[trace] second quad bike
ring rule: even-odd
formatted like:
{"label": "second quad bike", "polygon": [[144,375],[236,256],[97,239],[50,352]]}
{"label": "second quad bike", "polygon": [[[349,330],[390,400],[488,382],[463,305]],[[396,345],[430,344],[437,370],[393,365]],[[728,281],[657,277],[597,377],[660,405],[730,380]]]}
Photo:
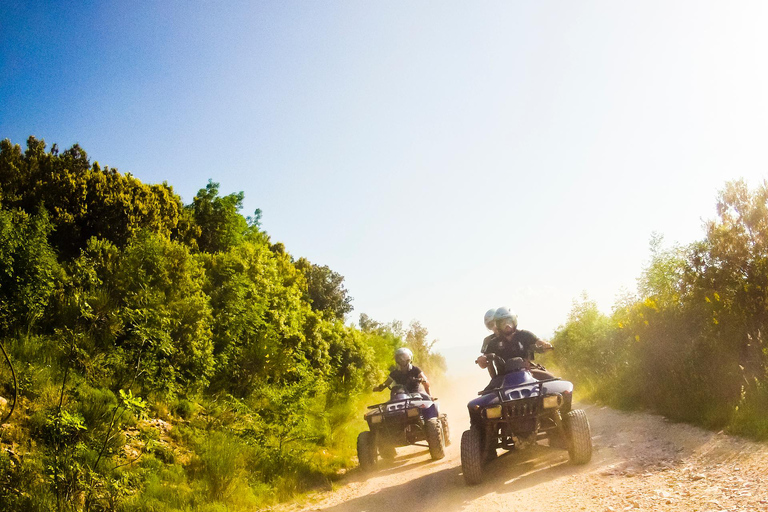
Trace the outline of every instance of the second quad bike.
{"label": "second quad bike", "polygon": [[368,422],[369,430],[361,432],[357,439],[357,450],[360,466],[364,471],[375,468],[378,456],[390,460],[396,456],[396,447],[414,444],[426,440],[432,460],[444,458],[444,447],[450,444],[449,428],[446,415],[438,412],[436,400],[424,393],[408,393],[404,386],[395,386],[391,388],[390,400],[384,403],[369,406],[364,418]]}
{"label": "second quad bike", "polygon": [[509,450],[522,450],[546,439],[550,447],[563,449],[567,448],[571,462],[584,465],[591,459],[592,449],[590,429],[586,414],[582,409],[572,410],[573,383],[557,378],[546,378],[539,380],[532,375],[530,363],[518,357],[505,361],[496,355],[488,354],[502,371],[478,397],[468,403],[470,428],[463,433],[461,441],[461,459],[464,478],[467,484],[473,485],[481,482],[486,464],[496,456],[498,448]]}

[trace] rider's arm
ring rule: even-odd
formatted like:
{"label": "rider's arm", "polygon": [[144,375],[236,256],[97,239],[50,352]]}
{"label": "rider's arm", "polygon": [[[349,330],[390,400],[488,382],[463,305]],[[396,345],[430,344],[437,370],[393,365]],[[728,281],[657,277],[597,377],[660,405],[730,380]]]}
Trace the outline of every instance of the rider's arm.
{"label": "rider's arm", "polygon": [[552,344],[546,341],[539,339],[535,342],[534,348],[535,352],[540,353],[542,353],[548,350],[552,350],[553,348]]}
{"label": "rider's arm", "polygon": [[381,391],[392,384],[394,381],[391,377],[387,377],[387,378],[384,383],[381,384],[373,388],[374,391],[377,392]]}
{"label": "rider's arm", "polygon": [[474,362],[484,369],[487,368],[489,375],[492,378],[496,377],[497,372],[493,362],[493,356],[489,357],[488,353],[493,352],[493,348],[496,344],[498,336],[495,334],[491,334],[484,339],[481,349],[481,355]]}
{"label": "rider's arm", "polygon": [[419,374],[419,378],[424,387],[425,390],[428,395],[431,394],[430,391],[430,386],[426,376],[423,371]]}
{"label": "rider's arm", "polygon": [[496,377],[497,373],[495,368],[491,359],[490,359],[484,354],[483,354],[477,358],[475,362],[477,364],[483,369],[487,368],[490,377],[492,378]]}

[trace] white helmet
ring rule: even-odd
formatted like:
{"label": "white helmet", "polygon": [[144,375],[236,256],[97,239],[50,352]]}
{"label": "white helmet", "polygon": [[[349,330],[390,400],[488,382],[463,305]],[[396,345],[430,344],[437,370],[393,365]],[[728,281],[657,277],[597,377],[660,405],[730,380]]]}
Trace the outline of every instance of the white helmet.
{"label": "white helmet", "polygon": [[405,369],[410,369],[413,357],[413,354],[411,350],[405,347],[401,347],[395,351],[394,358],[398,366]]}
{"label": "white helmet", "polygon": [[513,330],[517,328],[518,320],[516,314],[507,307],[500,307],[495,311],[494,318],[497,328],[501,331],[504,326],[504,324],[512,326]]}
{"label": "white helmet", "polygon": [[494,329],[494,317],[496,310],[494,309],[490,309],[485,313],[484,318],[484,323],[487,329],[491,330],[492,332]]}

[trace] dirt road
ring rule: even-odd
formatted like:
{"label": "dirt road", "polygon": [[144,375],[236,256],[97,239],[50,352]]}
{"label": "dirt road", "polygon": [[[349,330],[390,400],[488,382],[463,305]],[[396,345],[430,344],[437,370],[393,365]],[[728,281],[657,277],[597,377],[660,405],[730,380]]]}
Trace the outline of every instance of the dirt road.
{"label": "dirt road", "polygon": [[357,512],[382,512],[525,511],[535,512],[586,511],[614,512],[623,511],[768,511],[768,446],[668,421],[659,416],[640,413],[627,413],[594,406],[584,406],[591,425],[594,449],[593,460],[585,466],[573,466],[568,461],[567,452],[536,447],[527,452],[501,456],[487,467],[484,483],[470,488],[463,482],[459,449],[461,432],[469,425],[464,405],[467,394],[449,390],[449,399],[441,400],[451,422],[453,442],[443,460],[432,462],[425,447],[399,448],[397,458],[390,464],[379,463],[379,468],[368,476],[354,469],[330,492],[315,494],[280,510],[290,511]]}

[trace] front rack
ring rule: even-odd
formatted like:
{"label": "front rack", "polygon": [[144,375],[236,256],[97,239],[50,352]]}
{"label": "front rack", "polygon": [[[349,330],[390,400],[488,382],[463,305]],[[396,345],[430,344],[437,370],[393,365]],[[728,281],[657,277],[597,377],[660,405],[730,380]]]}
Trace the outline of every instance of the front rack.
{"label": "front rack", "polygon": [[550,382],[562,380],[560,378],[556,377],[550,379],[540,380],[534,383],[529,383],[521,384],[514,386],[506,388],[502,387],[493,388],[489,390],[482,390],[478,392],[479,396],[496,392],[499,394],[499,399],[503,401],[503,397],[501,396],[501,392],[508,390],[524,387],[529,386],[527,387],[538,385],[539,387],[539,394],[541,394],[541,389],[543,384]]}
{"label": "front rack", "polygon": [[424,401],[424,399],[420,394],[417,398],[412,396],[408,398],[398,400],[394,400],[378,404],[372,405],[367,406],[368,409],[376,409],[380,412],[386,412],[386,408],[391,405],[403,403],[403,407],[396,407],[396,409],[407,409],[410,405],[410,401]]}

